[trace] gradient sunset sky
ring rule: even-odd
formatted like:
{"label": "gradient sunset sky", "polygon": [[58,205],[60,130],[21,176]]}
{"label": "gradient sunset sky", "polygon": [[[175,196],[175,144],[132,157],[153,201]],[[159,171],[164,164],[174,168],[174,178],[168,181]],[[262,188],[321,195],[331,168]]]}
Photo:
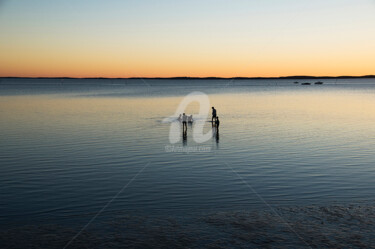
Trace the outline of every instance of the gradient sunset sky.
{"label": "gradient sunset sky", "polygon": [[247,0],[179,1],[175,0],[143,1],[138,0],[130,1],[69,0],[59,1],[37,0],[0,0],[0,76],[63,77],[172,77],[177,76],[260,77],[272,77],[292,75],[315,75],[319,76],[358,75],[375,74],[375,0]]}

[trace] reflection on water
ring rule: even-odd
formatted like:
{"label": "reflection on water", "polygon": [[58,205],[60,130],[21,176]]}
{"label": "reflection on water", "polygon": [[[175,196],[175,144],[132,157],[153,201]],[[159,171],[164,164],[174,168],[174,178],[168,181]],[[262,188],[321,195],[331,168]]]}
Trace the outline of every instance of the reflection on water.
{"label": "reflection on water", "polygon": [[219,142],[219,129],[214,125],[212,125],[212,136],[214,140],[215,140],[218,145]]}
{"label": "reflection on water", "polygon": [[[375,179],[375,85],[367,80],[353,84],[313,86],[306,87],[290,85],[283,81],[279,84],[235,83],[224,90],[217,90],[214,82],[189,85],[179,82],[174,85],[169,82],[152,83],[151,88],[134,84],[89,86],[87,82],[56,86],[52,84],[44,83],[33,88],[30,82],[13,84],[1,83],[0,112],[0,198],[5,201],[0,206],[0,218],[3,224],[14,224],[70,223],[81,224],[101,208],[146,164],[150,162],[150,166],[116,199],[100,217],[106,217],[121,212],[131,212],[140,215],[161,214],[187,214],[188,210],[203,211],[238,210],[242,209],[253,210],[264,208],[264,203],[227,168],[228,163],[268,203],[273,206],[307,205],[341,203],[370,203],[374,201]],[[198,90],[208,94],[211,104],[215,106],[221,121],[219,130],[198,116],[199,103],[191,103],[185,111],[197,118],[197,122],[205,122],[204,133],[212,132],[212,139],[202,144],[197,144],[192,137],[194,125],[188,125],[185,133],[180,129],[181,142],[175,145],[186,147],[207,146],[210,150],[189,153],[183,152],[167,152],[170,123],[161,121],[173,114],[181,99],[192,90]]]}

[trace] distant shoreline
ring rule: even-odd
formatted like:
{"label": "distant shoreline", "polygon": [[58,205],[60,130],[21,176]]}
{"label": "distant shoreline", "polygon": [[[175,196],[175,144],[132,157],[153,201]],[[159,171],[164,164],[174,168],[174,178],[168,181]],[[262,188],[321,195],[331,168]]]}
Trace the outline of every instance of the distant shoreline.
{"label": "distant shoreline", "polygon": [[228,80],[254,80],[252,79],[260,80],[265,79],[263,80],[280,79],[341,79],[364,78],[375,78],[375,75],[365,75],[363,76],[294,76],[272,77],[126,77],[120,78],[98,77],[81,77],[83,78],[75,77],[0,77],[0,79],[107,79],[111,80],[130,79],[141,79],[170,80],[221,80],[219,79]]}

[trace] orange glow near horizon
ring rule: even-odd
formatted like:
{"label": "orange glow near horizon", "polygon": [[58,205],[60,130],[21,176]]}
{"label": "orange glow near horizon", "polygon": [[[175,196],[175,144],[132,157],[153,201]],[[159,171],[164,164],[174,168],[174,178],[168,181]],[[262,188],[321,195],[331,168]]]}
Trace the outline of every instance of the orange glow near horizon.
{"label": "orange glow near horizon", "polygon": [[106,77],[110,78],[125,77],[175,77],[179,76],[198,77],[273,77],[299,75],[332,76],[349,75],[356,76],[375,74],[375,64],[373,60],[375,53],[370,53],[366,56],[354,55],[336,59],[338,55],[327,56],[313,55],[284,55],[280,54],[266,55],[255,57],[250,54],[241,56],[235,55],[214,55],[204,56],[197,53],[194,57],[191,53],[172,56],[166,55],[162,57],[150,55],[135,55],[103,53],[90,54],[90,52],[77,54],[60,52],[54,53],[11,51],[7,50],[0,59],[0,77],[6,77],[10,76],[25,77]]}
{"label": "orange glow near horizon", "polygon": [[[284,3],[230,3],[223,1],[215,5],[205,3],[197,9],[194,1],[177,3],[169,1],[163,5],[120,2],[110,6],[94,1],[91,6],[79,1],[67,4],[36,1],[33,5],[26,1],[15,2],[7,1],[0,5],[0,77],[106,77],[110,78],[125,77],[272,77],[299,75],[326,76],[350,75],[355,76],[375,74],[375,33],[373,29],[375,22],[374,3],[349,0],[316,1],[318,2],[288,0]],[[100,13],[102,17],[98,18],[91,13]]]}

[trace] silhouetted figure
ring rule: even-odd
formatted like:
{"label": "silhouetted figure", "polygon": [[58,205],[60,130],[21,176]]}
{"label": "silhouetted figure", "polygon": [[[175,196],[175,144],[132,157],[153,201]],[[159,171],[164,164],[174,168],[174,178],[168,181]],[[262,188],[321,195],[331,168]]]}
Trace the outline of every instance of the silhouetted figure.
{"label": "silhouetted figure", "polygon": [[181,115],[182,117],[181,113],[177,119],[179,121],[181,121],[182,118]]}
{"label": "silhouetted figure", "polygon": [[219,117],[216,117],[215,121],[215,125],[218,132],[220,123]]}
{"label": "silhouetted figure", "polygon": [[183,113],[182,118],[183,128],[183,132],[187,131],[187,115],[186,117],[185,113]]}
{"label": "silhouetted figure", "polygon": [[193,115],[189,115],[191,116],[188,116],[188,123],[193,123]]}
{"label": "silhouetted figure", "polygon": [[216,117],[217,113],[216,115],[216,110],[213,106],[212,109],[212,120],[211,121],[213,124]]}
{"label": "silhouetted figure", "polygon": [[192,127],[193,121],[194,121],[192,117],[192,115],[191,115],[189,116],[188,117],[188,124],[191,128]]}

